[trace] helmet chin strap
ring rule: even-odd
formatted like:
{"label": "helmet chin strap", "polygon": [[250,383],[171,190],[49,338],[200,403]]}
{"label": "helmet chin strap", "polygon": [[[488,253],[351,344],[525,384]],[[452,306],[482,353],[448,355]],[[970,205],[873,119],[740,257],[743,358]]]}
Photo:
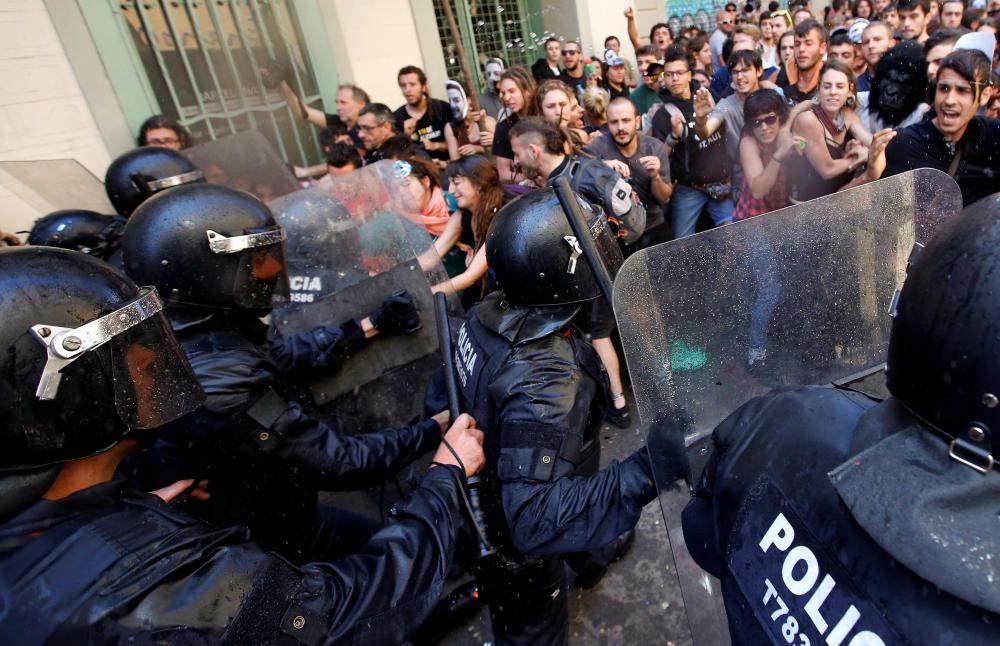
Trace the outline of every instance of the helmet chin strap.
{"label": "helmet chin strap", "polygon": [[57,464],[26,471],[22,471],[7,473],[0,473],[0,522],[11,517],[38,501],[49,489],[58,477],[61,467]]}

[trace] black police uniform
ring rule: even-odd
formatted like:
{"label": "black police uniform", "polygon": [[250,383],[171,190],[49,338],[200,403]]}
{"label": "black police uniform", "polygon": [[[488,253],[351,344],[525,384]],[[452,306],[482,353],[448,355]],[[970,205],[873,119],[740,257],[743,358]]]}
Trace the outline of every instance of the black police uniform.
{"label": "black police uniform", "polygon": [[[947,445],[933,436],[893,398],[879,404],[858,393],[819,387],[784,390],[750,401],[725,420],[713,433],[715,449],[693,499],[683,513],[685,542],[699,565],[720,579],[734,644],[912,644],[925,643],[986,644],[1000,641],[1000,571],[987,555],[968,552],[967,532],[993,532],[984,544],[1000,545],[995,531],[997,488],[993,484],[992,509],[983,516],[984,505],[971,504],[963,492],[985,486],[985,477],[947,458]],[[929,527],[941,530],[936,537],[928,533]],[[933,444],[933,450],[918,448],[925,443]]]}
{"label": "black police uniform", "polygon": [[376,484],[438,445],[441,436],[439,424],[431,418],[415,425],[352,436],[341,436],[333,423],[316,420],[288,395],[294,385],[284,376],[296,370],[336,366],[365,339],[356,322],[322,328],[296,335],[265,338],[264,327],[252,317],[183,309],[167,310],[174,330],[207,396],[203,407],[163,428],[154,448],[139,462],[140,480],[146,490],[165,485],[184,477],[209,478],[212,496],[208,501],[191,501],[189,510],[219,526],[248,524],[257,542],[297,561],[331,558],[354,551],[376,527],[370,523],[360,528],[355,520],[327,507],[317,507],[318,491],[357,489]]}
{"label": "black police uniform", "polygon": [[[637,241],[645,229],[646,219],[645,207],[638,201],[631,187],[620,175],[598,160],[592,159],[576,159],[567,156],[552,172],[547,180],[547,185],[552,186],[559,177],[567,177],[573,190],[594,204],[601,207],[612,225],[612,229],[624,251],[627,243]],[[616,326],[613,312],[606,300],[597,299],[585,306],[589,311],[584,327],[593,338],[602,339],[610,337]]]}
{"label": "black police uniform", "polygon": [[636,524],[643,506],[656,496],[646,451],[640,450],[622,462],[614,461],[599,473],[599,431],[604,404],[604,383],[597,356],[571,323],[579,310],[579,305],[531,308],[510,306],[497,291],[474,307],[460,330],[455,348],[456,369],[465,407],[485,434],[484,502],[494,512],[489,528],[502,534],[497,541],[508,557],[523,564],[518,572],[491,572],[480,576],[480,584],[491,609],[496,644],[558,644],[567,642],[567,594],[563,555],[607,545]]}
{"label": "black police uniform", "polygon": [[552,186],[559,177],[567,176],[574,192],[578,193],[594,204],[601,206],[611,222],[618,238],[628,243],[634,242],[644,232],[646,224],[646,213],[645,208],[634,195],[631,185],[616,172],[597,159],[575,158],[567,157],[552,172],[547,179],[547,185]]}
{"label": "black police uniform", "polygon": [[149,494],[124,491],[121,479],[97,485],[56,501],[41,500],[0,524],[0,634],[5,644],[170,643],[398,644],[415,630],[437,600],[450,564],[458,522],[460,471],[452,466],[431,469],[410,499],[396,507],[395,522],[370,540],[359,554],[330,563],[311,563],[298,568],[250,542],[246,528],[215,529],[174,510]]}

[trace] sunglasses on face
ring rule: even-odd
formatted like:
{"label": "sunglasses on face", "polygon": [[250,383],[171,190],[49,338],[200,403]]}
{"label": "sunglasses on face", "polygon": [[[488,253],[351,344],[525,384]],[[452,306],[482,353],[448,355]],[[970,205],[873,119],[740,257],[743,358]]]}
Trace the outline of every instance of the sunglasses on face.
{"label": "sunglasses on face", "polygon": [[562,56],[579,55],[577,54],[581,53],[575,50],[562,50]]}
{"label": "sunglasses on face", "polygon": [[752,128],[757,129],[763,125],[767,125],[769,127],[774,126],[778,121],[778,117],[775,115],[771,115],[760,119],[755,119],[751,122]]}

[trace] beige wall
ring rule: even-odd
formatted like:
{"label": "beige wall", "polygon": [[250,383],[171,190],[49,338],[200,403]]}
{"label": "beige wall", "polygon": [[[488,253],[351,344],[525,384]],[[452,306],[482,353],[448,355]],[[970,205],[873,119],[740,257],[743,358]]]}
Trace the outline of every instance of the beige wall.
{"label": "beige wall", "polygon": [[[354,83],[366,90],[374,102],[382,102],[394,109],[404,102],[395,78],[398,70],[405,65],[417,65],[426,71],[431,94],[444,99],[443,83],[445,78],[444,63],[436,37],[432,0],[333,0],[320,2],[320,8],[324,18],[340,81]],[[333,106],[326,106],[332,112]]]}
{"label": "beige wall", "polygon": [[626,7],[633,6],[639,32],[643,43],[647,43],[649,30],[652,25],[666,20],[663,0],[637,0],[621,2],[604,0],[550,0],[559,9],[545,14],[545,26],[562,38],[573,40],[579,37],[585,55],[602,56],[604,39],[611,34],[618,37],[622,46],[622,54],[634,62],[634,50],[628,37],[627,24],[624,14]]}
{"label": "beige wall", "polygon": [[[77,159],[92,172],[102,177],[110,158],[42,0],[3,0],[0,4],[0,160],[25,160],[66,158]],[[0,229],[9,230],[27,229],[39,212],[0,185]]]}

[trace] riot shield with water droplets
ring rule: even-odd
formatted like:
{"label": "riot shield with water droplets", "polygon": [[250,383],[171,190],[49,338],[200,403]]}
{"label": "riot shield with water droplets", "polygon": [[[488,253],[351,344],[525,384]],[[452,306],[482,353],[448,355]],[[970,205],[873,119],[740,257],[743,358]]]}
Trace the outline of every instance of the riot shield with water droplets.
{"label": "riot shield with water droplets", "polygon": [[[290,302],[272,312],[271,323],[280,334],[306,332],[322,325],[337,325],[350,319],[361,320],[373,312],[389,295],[404,289],[411,295],[420,313],[422,327],[412,334],[381,335],[352,355],[340,369],[325,372],[310,383],[313,399],[319,405],[332,405],[339,414],[364,423],[390,425],[409,420],[420,412],[424,385],[438,362],[431,287],[449,280],[434,249],[432,237],[418,216],[405,178],[393,162],[385,161],[360,169],[344,177],[324,180],[318,187],[294,192],[272,201],[269,206],[286,233],[286,258],[290,282]],[[452,313],[462,313],[456,298],[449,299]]]}
{"label": "riot shield with water droplets", "polygon": [[[640,419],[647,426],[657,419],[668,422],[662,428],[684,436],[696,480],[707,457],[707,438],[718,423],[751,398],[785,386],[835,382],[879,368],[885,361],[891,320],[889,312],[895,291],[901,286],[914,243],[927,241],[942,222],[960,212],[963,203],[956,183],[943,172],[920,169],[637,252],[622,267],[614,284],[614,307]],[[656,482],[695,644],[728,643],[729,637],[717,581],[701,572],[684,548],[679,514],[687,500],[687,489],[662,476]]]}
{"label": "riot shield with water droplets", "polygon": [[248,192],[267,202],[297,190],[300,186],[288,166],[282,160],[262,133],[251,130],[234,134],[184,149],[182,153],[203,172],[207,183],[220,184]]}

